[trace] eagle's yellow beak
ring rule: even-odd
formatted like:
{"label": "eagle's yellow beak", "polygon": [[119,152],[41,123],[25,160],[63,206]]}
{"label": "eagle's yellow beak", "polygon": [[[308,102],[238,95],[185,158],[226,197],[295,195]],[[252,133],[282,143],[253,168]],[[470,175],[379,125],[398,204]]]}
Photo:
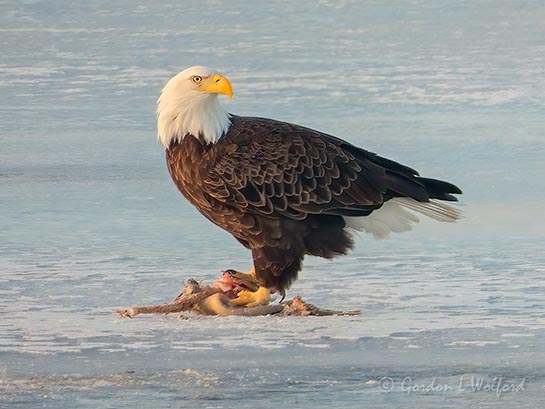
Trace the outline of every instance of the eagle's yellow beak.
{"label": "eagle's yellow beak", "polygon": [[197,88],[198,90],[210,93],[216,93],[228,95],[232,100],[233,93],[231,84],[228,79],[218,74],[217,74],[212,77],[208,78],[203,81],[202,85]]}

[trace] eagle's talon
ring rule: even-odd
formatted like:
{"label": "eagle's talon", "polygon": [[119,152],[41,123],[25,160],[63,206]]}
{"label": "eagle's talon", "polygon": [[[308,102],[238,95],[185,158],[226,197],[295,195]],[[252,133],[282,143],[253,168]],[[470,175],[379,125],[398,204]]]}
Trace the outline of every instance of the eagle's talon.
{"label": "eagle's talon", "polygon": [[243,290],[238,293],[236,297],[231,300],[231,302],[234,306],[241,307],[253,307],[265,305],[269,304],[271,300],[270,297],[270,291],[268,288],[260,286],[258,290],[253,292],[248,290]]}
{"label": "eagle's talon", "polygon": [[255,274],[254,268],[248,273],[243,273],[232,269],[228,269],[223,272],[222,278],[215,283],[230,297],[230,304],[237,307],[253,307],[266,305],[270,303],[270,290],[264,287],[260,286]]}

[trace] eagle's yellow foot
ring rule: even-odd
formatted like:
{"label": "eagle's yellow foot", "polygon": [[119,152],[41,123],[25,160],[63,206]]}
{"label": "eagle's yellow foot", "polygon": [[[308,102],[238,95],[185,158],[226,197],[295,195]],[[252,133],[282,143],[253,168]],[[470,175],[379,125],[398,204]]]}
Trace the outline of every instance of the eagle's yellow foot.
{"label": "eagle's yellow foot", "polygon": [[243,307],[253,307],[257,306],[266,305],[270,303],[270,291],[268,288],[260,286],[258,290],[254,292],[247,290],[243,290],[238,293],[237,297],[231,300],[231,303],[236,306]]}
{"label": "eagle's yellow foot", "polygon": [[248,274],[231,270],[230,271],[231,275],[246,282],[254,282],[258,288],[254,291],[250,291],[254,289],[241,290],[236,297],[231,300],[231,302],[234,306],[241,307],[254,307],[270,304],[270,290],[265,287],[259,286],[258,281],[255,274],[255,270],[253,268]]}

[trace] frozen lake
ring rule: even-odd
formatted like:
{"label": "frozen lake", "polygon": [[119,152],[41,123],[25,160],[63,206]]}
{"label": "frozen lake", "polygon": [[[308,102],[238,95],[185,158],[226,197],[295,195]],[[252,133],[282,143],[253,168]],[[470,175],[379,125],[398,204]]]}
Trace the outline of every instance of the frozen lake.
{"label": "frozen lake", "polygon": [[[259,4],[250,1],[92,2],[3,1],[0,5],[0,403],[0,408],[267,408],[280,405],[298,408],[478,408],[541,408],[545,406],[545,64],[545,7],[542,2],[442,2],[276,1]],[[415,231],[377,242],[364,235],[352,255],[330,262],[308,257],[303,273],[287,295],[300,295],[321,307],[363,310],[359,317],[319,317],[194,318],[182,321],[176,316],[140,316],[132,320],[118,318],[114,311],[121,307],[158,303],[174,298],[189,276],[210,281],[226,268],[249,269],[251,256],[231,237],[208,222],[183,200],[168,176],[161,146],[155,142],[155,101],[163,84],[177,72],[190,65],[214,65],[232,81],[235,96],[226,106],[235,114],[273,117],[326,131],[420,170],[422,174],[450,180],[463,188],[462,204],[466,217],[454,226],[422,221]]]}

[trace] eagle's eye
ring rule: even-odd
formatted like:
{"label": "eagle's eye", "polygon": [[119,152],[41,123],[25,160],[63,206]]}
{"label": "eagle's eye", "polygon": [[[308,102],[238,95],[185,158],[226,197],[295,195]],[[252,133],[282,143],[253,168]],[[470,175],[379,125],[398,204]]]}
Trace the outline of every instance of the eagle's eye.
{"label": "eagle's eye", "polygon": [[201,83],[202,81],[202,77],[197,75],[193,76],[191,78],[194,83]]}

